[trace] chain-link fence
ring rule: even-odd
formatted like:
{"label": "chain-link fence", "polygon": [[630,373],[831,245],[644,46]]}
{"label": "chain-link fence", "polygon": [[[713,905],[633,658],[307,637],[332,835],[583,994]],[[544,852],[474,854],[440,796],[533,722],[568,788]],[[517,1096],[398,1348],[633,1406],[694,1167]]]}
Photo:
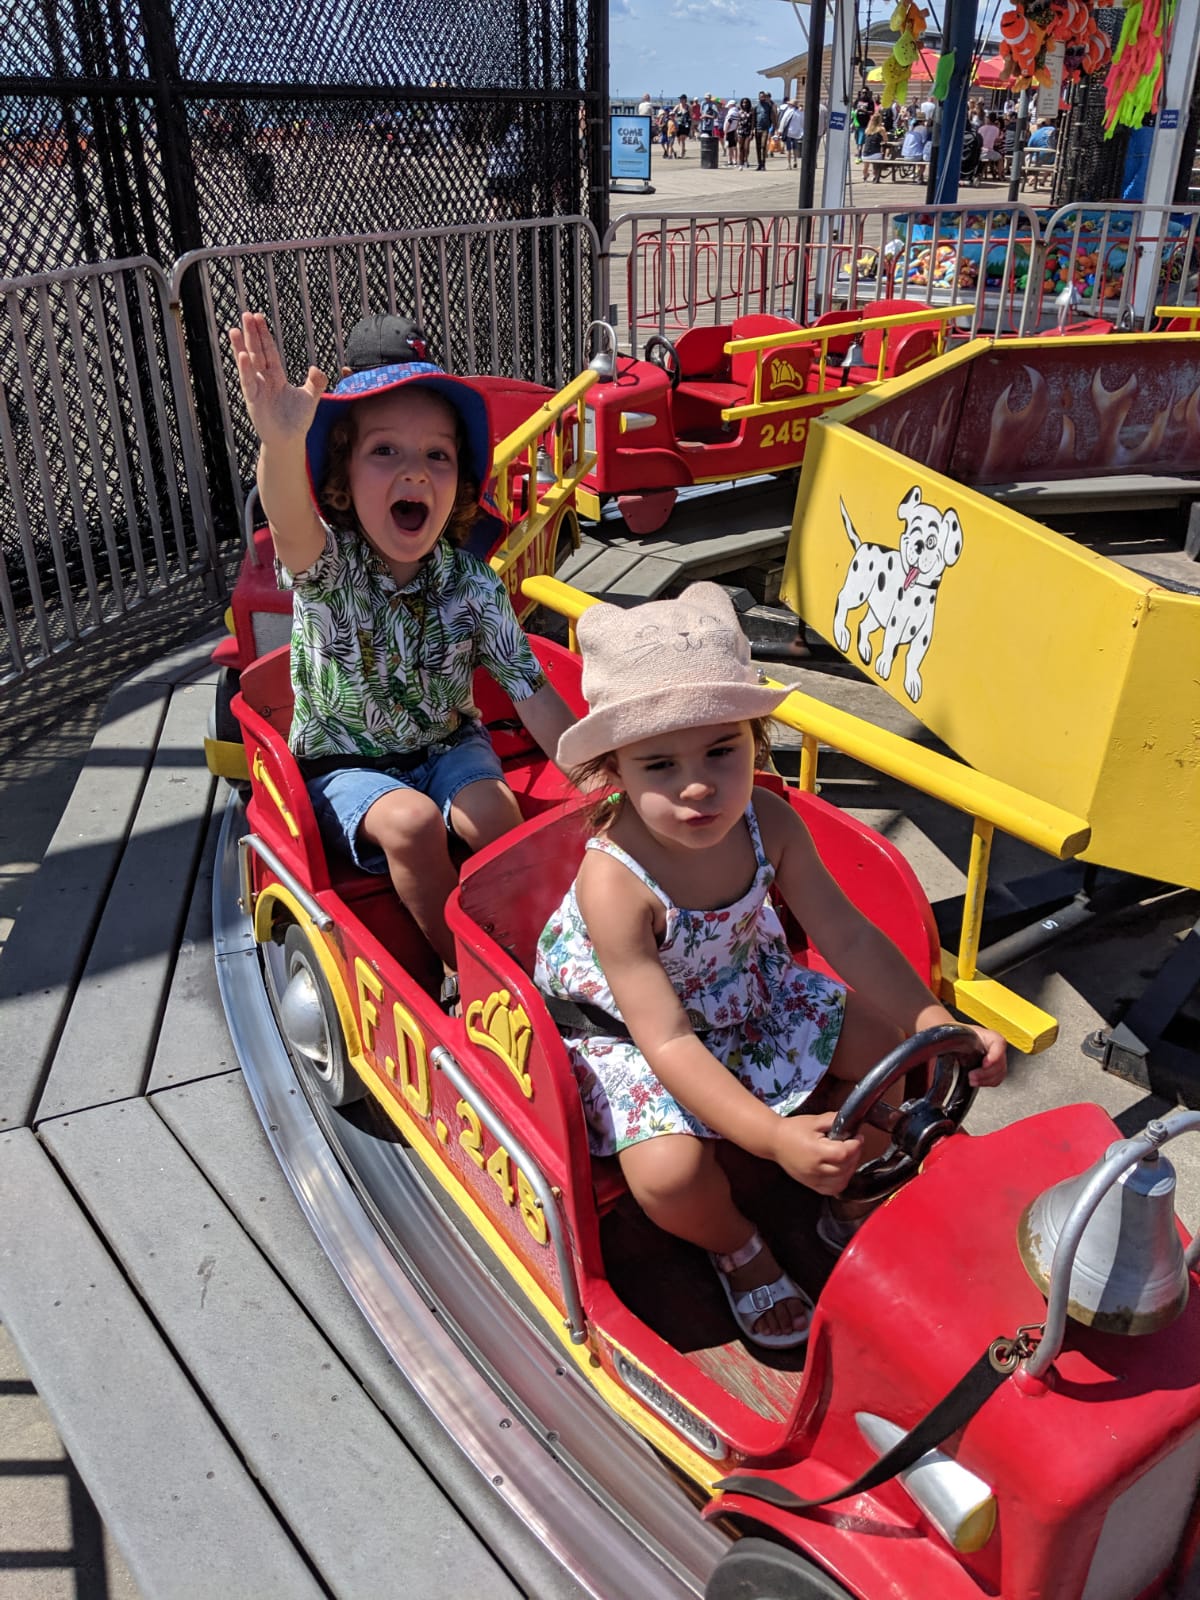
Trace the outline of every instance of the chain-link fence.
{"label": "chain-link fence", "polygon": [[[0,438],[8,483],[0,490],[0,593],[10,644],[0,677],[15,673],[132,604],[194,560],[200,541],[236,528],[245,450],[230,441],[219,349],[228,323],[245,304],[269,306],[289,346],[295,328],[309,329],[309,358],[331,368],[341,335],[339,306],[414,311],[437,324],[441,358],[463,370],[501,371],[552,383],[575,370],[580,306],[590,310],[595,250],[578,248],[580,219],[601,232],[606,222],[607,6],[594,0],[321,0],[305,9],[241,0],[9,0],[0,62],[0,200],[6,247],[0,270]],[[185,276],[177,308],[195,385],[174,388],[163,366],[181,352],[158,269],[197,249],[333,237],[324,271],[269,286],[253,269],[220,300]],[[428,244],[355,256],[347,241],[415,230],[445,234],[481,228],[477,249]],[[191,406],[202,459],[186,470],[176,405]],[[516,226],[524,218],[563,218],[564,228]],[[565,342],[560,323],[577,319]]]}
{"label": "chain-link fence", "polygon": [[450,8],[435,0],[330,0],[301,9],[237,0],[149,0],[123,7],[83,0],[11,0],[0,77],[0,205],[6,218],[6,276],[26,275],[89,261],[145,255],[162,263],[205,245],[581,213],[603,231],[607,203],[602,161],[606,10],[599,0],[467,0]]}

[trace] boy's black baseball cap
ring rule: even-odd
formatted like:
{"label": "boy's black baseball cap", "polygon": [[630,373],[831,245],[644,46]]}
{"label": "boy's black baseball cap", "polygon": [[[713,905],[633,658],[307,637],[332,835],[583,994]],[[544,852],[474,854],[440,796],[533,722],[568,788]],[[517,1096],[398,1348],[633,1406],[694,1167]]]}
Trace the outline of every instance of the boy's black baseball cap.
{"label": "boy's black baseball cap", "polygon": [[362,318],[352,327],[346,342],[344,363],[353,373],[374,368],[430,361],[429,346],[423,330],[412,318],[397,314],[372,313]]}

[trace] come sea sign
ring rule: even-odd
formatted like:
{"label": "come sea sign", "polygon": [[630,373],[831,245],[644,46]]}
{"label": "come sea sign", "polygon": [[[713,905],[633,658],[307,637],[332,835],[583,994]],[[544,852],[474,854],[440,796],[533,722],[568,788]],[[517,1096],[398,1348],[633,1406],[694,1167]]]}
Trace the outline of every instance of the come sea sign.
{"label": "come sea sign", "polygon": [[612,115],[611,120],[611,179],[616,180],[631,180],[648,182],[650,175],[650,153],[651,119],[645,116],[629,115]]}

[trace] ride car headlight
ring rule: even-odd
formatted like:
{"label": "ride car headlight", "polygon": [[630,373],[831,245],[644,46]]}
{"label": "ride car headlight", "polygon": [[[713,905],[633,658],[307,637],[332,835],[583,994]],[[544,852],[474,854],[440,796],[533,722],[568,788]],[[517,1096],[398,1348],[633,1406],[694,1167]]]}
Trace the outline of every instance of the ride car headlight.
{"label": "ride car headlight", "polygon": [[620,414],[619,430],[623,433],[631,432],[653,427],[658,419],[654,414],[636,411],[625,411]]}
{"label": "ride car headlight", "polygon": [[[931,1449],[897,1476],[897,1480],[945,1540],[959,1553],[970,1553],[981,1549],[990,1537],[996,1525],[996,1502],[990,1487],[974,1474],[939,1450]],[[905,1430],[878,1415],[856,1412],[857,1426],[872,1448],[882,1455],[903,1437]]]}

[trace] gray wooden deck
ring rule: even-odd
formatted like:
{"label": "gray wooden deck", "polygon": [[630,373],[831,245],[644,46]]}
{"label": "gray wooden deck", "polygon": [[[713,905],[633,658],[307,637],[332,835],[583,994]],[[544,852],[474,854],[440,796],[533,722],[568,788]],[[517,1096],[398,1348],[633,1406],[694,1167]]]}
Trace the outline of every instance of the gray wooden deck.
{"label": "gray wooden deck", "polygon": [[490,1493],[388,1359],[311,1235],[257,1121],[234,1057],[217,992],[210,927],[217,788],[203,765],[202,740],[213,688],[207,641],[143,673],[113,693],[78,781],[0,964],[0,1314],[142,1593],[156,1597],[378,1596],[403,1572],[406,1595],[579,1596],[579,1587]]}
{"label": "gray wooden deck", "polygon": [[557,574],[562,580],[616,604],[632,604],[658,596],[679,583],[711,578],[783,559],[791,527],[796,485],[790,479],[743,486],[735,494],[722,487],[678,502],[665,528],[656,534],[639,537],[626,533],[620,519],[605,519],[602,539],[588,535]]}

